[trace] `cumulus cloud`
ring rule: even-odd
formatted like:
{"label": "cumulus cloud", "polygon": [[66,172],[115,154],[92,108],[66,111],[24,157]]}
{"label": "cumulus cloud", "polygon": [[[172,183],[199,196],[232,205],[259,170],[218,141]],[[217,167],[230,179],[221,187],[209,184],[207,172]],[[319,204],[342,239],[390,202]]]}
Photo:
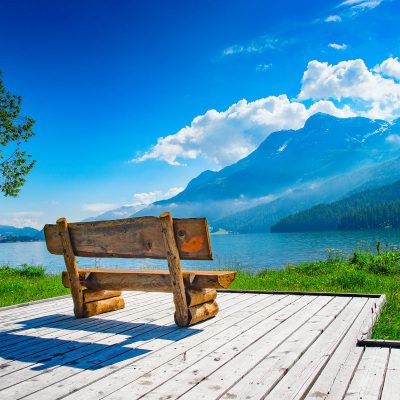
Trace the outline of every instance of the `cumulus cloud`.
{"label": "cumulus cloud", "polygon": [[329,23],[332,22],[341,22],[342,20],[341,16],[339,15],[331,15],[327,17],[324,20],[324,21]]}
{"label": "cumulus cloud", "polygon": [[390,120],[400,116],[400,84],[391,79],[385,77],[375,69],[369,70],[362,59],[355,60],[343,61],[335,65],[331,65],[326,62],[321,62],[314,60],[308,63],[307,69],[303,75],[301,91],[298,97],[300,100],[311,99],[315,100],[322,99],[332,99],[340,101],[344,99],[358,100],[361,106],[357,114],[373,118],[380,118]]}
{"label": "cumulus cloud", "polygon": [[316,103],[308,108],[302,103],[295,101],[290,101],[287,95],[271,96],[250,102],[244,99],[234,104],[226,110],[221,112],[211,110],[193,119],[190,126],[186,126],[176,133],[165,137],[159,138],[156,144],[147,152],[131,161],[138,162],[153,159],[164,161],[171,165],[181,165],[181,159],[194,159],[201,156],[213,162],[218,166],[224,166],[234,162],[246,156],[251,152],[272,132],[284,129],[300,129],[304,124],[306,119],[317,112],[328,112],[334,116],[346,117],[354,115],[348,107],[338,109],[332,102],[324,101]]}
{"label": "cumulus cloud", "polygon": [[343,43],[344,44],[331,43],[329,44],[328,45],[328,46],[336,50],[343,50],[347,49],[347,45]]}
{"label": "cumulus cloud", "polygon": [[[385,119],[389,121],[400,116],[400,84],[390,77],[397,73],[398,60],[394,58],[383,61],[378,67],[369,70],[362,59],[344,61],[334,64],[314,60],[309,62],[303,77],[300,92],[297,99],[289,99],[287,95],[265,97],[251,102],[244,99],[237,102],[224,111],[211,110],[194,118],[190,124],[175,133],[158,139],[156,144],[148,151],[132,160],[132,162],[141,162],[152,159],[166,162],[171,165],[184,165],[184,161],[203,157],[219,167],[226,166],[248,155],[272,132],[287,129],[300,129],[311,115],[322,112],[339,117],[365,116],[371,118]],[[312,105],[306,106],[303,102],[313,100]]]}
{"label": "cumulus cloud", "polygon": [[386,76],[389,77],[395,78],[396,80],[400,80],[400,63],[398,59],[398,57],[392,58],[394,57],[390,57],[382,62],[382,63],[374,68],[375,73],[376,72],[381,73]]}

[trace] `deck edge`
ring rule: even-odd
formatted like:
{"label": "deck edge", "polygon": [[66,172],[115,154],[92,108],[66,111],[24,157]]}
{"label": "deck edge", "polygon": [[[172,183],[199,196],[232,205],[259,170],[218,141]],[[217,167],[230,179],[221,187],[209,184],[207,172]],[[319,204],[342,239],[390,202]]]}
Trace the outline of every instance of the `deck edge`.
{"label": "deck edge", "polygon": [[382,296],[386,298],[384,294],[379,294],[357,293],[330,292],[319,292],[297,291],[281,291],[259,290],[252,290],[230,289],[217,289],[217,292],[238,293],[266,294],[281,294],[308,295],[325,296],[348,297],[356,297],[377,298],[381,298]]}
{"label": "deck edge", "polygon": [[69,294],[65,295],[52,297],[23,303],[15,304],[13,305],[0,307],[0,312],[5,311],[12,309],[24,307],[41,303],[44,303],[64,298],[69,298],[72,296]]}

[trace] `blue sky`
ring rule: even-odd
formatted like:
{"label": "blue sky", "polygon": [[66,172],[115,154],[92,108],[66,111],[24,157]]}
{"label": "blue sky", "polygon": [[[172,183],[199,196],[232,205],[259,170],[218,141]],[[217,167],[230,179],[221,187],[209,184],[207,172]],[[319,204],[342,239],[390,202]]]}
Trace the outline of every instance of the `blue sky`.
{"label": "blue sky", "polygon": [[248,154],[273,130],[301,127],[307,117],[320,110],[342,117],[359,115],[390,120],[400,116],[400,64],[397,58],[400,52],[400,4],[398,0],[296,1],[140,1],[87,1],[0,0],[0,67],[7,88],[24,98],[24,113],[36,119],[36,135],[26,148],[38,161],[18,199],[0,197],[0,224],[31,225],[38,227],[61,216],[77,220],[96,215],[107,209],[128,204],[144,203],[173,194],[205,169],[218,169]]}

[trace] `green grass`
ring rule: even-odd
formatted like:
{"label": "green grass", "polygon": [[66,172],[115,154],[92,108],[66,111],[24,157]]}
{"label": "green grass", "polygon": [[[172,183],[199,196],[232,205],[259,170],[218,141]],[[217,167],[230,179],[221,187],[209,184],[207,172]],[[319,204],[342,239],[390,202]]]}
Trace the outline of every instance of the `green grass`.
{"label": "green grass", "polygon": [[53,297],[63,295],[70,293],[70,290],[63,287],[61,281],[61,275],[45,275],[45,268],[25,264],[15,268],[4,266],[0,267],[0,307]]}
{"label": "green grass", "polygon": [[234,289],[255,290],[329,292],[345,292],[386,294],[387,302],[379,319],[373,330],[372,338],[400,340],[400,252],[388,252],[376,256],[370,253],[357,252],[349,259],[345,259],[339,254],[331,253],[327,260],[317,262],[292,265],[280,270],[264,270],[257,274],[239,272],[236,279],[230,288]]}

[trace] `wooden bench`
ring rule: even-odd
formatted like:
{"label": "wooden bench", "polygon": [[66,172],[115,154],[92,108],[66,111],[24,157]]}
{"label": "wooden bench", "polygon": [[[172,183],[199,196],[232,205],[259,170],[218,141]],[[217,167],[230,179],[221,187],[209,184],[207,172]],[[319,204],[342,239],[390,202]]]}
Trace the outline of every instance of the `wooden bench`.
{"label": "wooden bench", "polygon": [[[67,271],[63,272],[62,281],[65,287],[71,288],[76,318],[87,317],[106,312],[124,308],[124,301],[121,295],[121,290],[168,292],[172,292],[175,306],[175,321],[178,326],[188,326],[215,316],[218,312],[218,306],[215,300],[217,295],[216,289],[228,287],[236,276],[236,272],[202,271],[182,271],[180,260],[213,260],[206,218],[173,219],[170,213],[164,213],[157,217],[143,217],[95,222],[67,223],[65,218],[58,219],[55,225],[46,225],[44,229],[47,248],[51,254],[63,255]],[[126,269],[78,268],[75,256],[86,257],[143,258],[168,259],[168,270],[130,270]]]}

